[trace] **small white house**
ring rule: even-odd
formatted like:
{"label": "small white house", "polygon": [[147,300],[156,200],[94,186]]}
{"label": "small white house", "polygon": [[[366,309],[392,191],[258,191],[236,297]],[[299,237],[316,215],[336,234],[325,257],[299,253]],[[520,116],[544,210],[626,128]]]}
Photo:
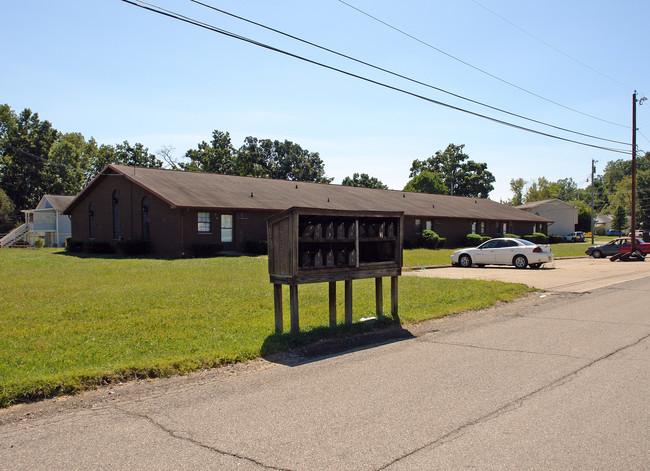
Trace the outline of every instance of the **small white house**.
{"label": "small white house", "polygon": [[595,228],[602,227],[605,229],[603,230],[608,230],[612,228],[612,224],[614,217],[611,215],[598,215],[595,217],[594,224]]}
{"label": "small white house", "polygon": [[578,222],[578,207],[555,198],[553,199],[537,201],[518,206],[517,208],[545,218],[555,221],[548,225],[548,235],[564,236],[574,231]]}
{"label": "small white house", "polygon": [[71,225],[69,216],[62,214],[74,197],[74,196],[44,195],[35,209],[25,210],[21,210],[25,215],[25,223],[12,231],[0,240],[0,247],[9,247],[18,243],[23,242],[33,245],[35,240],[39,238],[43,239],[46,247],[65,247],[66,237],[71,236]]}

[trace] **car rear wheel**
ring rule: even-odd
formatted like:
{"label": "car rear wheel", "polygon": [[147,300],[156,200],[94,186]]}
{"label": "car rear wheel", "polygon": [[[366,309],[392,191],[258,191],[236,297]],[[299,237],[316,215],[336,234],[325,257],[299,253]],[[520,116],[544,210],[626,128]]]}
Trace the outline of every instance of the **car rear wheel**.
{"label": "car rear wheel", "polygon": [[592,254],[593,258],[602,258],[603,255],[601,251],[599,250],[595,250]]}
{"label": "car rear wheel", "polygon": [[460,266],[466,268],[471,267],[472,263],[471,257],[470,256],[465,254],[466,255],[462,255],[459,259],[459,262]]}
{"label": "car rear wheel", "polygon": [[518,255],[514,257],[513,262],[514,266],[519,269],[527,268],[528,262],[525,256],[521,255]]}

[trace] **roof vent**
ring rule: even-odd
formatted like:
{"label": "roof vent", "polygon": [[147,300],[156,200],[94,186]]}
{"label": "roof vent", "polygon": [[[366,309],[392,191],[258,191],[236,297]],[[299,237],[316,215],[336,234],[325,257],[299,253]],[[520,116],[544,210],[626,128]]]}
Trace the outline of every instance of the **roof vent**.
{"label": "roof vent", "polygon": [[435,206],[436,205],[432,204],[432,208],[435,208]]}
{"label": "roof vent", "polygon": [[405,194],[403,194],[403,198],[405,198]]}
{"label": "roof vent", "polygon": [[296,183],[295,188],[298,189],[298,185]]}
{"label": "roof vent", "polygon": [[327,202],[330,202],[330,198],[328,196]]}
{"label": "roof vent", "polygon": [[254,195],[252,191],[250,195],[251,198],[255,196]]}

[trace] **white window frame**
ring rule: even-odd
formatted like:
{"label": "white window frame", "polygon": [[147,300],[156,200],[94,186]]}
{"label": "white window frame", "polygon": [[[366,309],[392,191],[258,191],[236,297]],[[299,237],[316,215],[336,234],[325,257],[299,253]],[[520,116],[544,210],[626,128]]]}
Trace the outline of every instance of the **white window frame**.
{"label": "white window frame", "polygon": [[197,213],[197,232],[201,234],[211,234],[211,212],[201,212],[203,211]]}

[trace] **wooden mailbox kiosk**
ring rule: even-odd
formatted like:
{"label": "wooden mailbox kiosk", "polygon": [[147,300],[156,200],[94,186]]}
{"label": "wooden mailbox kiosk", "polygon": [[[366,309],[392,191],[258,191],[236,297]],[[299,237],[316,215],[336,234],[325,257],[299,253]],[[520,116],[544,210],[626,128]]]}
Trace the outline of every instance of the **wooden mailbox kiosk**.
{"label": "wooden mailbox kiosk", "polygon": [[275,332],[283,332],[282,285],[290,285],[290,319],[292,332],[299,332],[298,293],[298,284],[329,282],[329,303],[330,325],[336,325],[336,281],[345,281],[345,323],[352,324],[352,280],[375,277],[377,315],[383,315],[383,300],[382,277],[391,277],[391,313],[397,316],[398,304],[398,277],[401,273],[403,241],[403,212],[357,211],[319,209],[294,207],[268,218],[267,225],[270,282],[274,284],[275,322]]}

